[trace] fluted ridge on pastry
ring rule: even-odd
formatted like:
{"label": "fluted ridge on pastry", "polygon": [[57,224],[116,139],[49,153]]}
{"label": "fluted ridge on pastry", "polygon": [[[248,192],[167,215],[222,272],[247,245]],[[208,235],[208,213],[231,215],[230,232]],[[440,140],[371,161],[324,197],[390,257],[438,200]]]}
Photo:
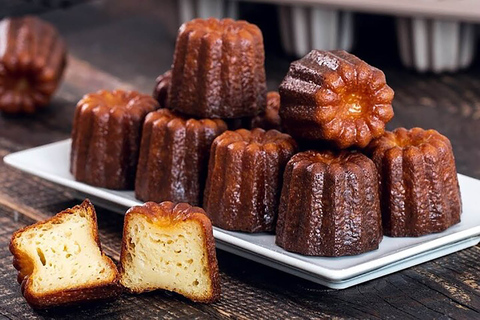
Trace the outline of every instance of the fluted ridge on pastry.
{"label": "fluted ridge on pastry", "polygon": [[201,118],[238,118],[248,116],[253,116],[264,110],[266,98],[266,82],[264,64],[264,58],[263,35],[258,27],[245,21],[235,21],[231,19],[218,20],[213,18],[205,19],[195,19],[182,25],[179,30],[175,50],[172,72],[172,84],[168,93],[169,107],[182,113]]}
{"label": "fluted ridge on pastry", "polygon": [[372,142],[369,147],[369,151],[379,171],[380,179],[380,190],[382,202],[382,210],[385,234],[392,236],[419,236],[435,232],[440,232],[459,222],[462,208],[461,199],[453,152],[449,139],[434,130],[396,128],[393,132],[386,132],[384,136]]}
{"label": "fluted ridge on pastry", "polygon": [[307,255],[322,256],[338,256],[358,254],[378,248],[379,243],[382,238],[382,230],[376,168],[372,161],[362,154],[345,151],[338,153],[327,151],[305,151],[297,154],[291,158],[285,169],[283,186],[280,200],[279,213],[276,230],[276,244],[287,250]]}
{"label": "fluted ridge on pastry", "polygon": [[137,164],[139,147],[143,121],[148,112],[158,109],[158,103],[150,96],[133,91],[123,91],[119,90],[109,91],[103,90],[85,95],[78,103],[75,112],[72,133],[71,166],[71,172],[77,180],[96,186],[114,189],[133,189]]}
{"label": "fluted ridge on pastry", "polygon": [[215,225],[225,229],[252,232],[273,231],[278,209],[278,199],[280,194],[283,169],[288,160],[295,152],[297,147],[295,142],[289,135],[273,130],[266,131],[257,128],[250,131],[243,129],[232,131],[227,131],[215,139],[212,145],[204,203],[205,211]]}
{"label": "fluted ridge on pastry", "polygon": [[176,202],[187,202],[193,205],[201,205],[209,158],[210,147],[214,139],[227,129],[225,122],[219,119],[196,119],[184,117],[165,109],[161,109],[146,116],[142,137],[135,189],[136,197],[144,201],[154,201],[158,202],[169,200]]}

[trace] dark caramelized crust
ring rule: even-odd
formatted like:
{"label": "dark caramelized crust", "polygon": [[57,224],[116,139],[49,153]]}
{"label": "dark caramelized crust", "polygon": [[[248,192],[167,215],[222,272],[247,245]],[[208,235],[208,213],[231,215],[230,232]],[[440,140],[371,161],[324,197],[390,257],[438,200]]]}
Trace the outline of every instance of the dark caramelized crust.
{"label": "dark caramelized crust", "polygon": [[27,16],[20,18],[6,18],[0,21],[0,110],[7,113],[31,113],[48,104],[61,79],[66,62],[66,46],[55,28],[50,24],[36,17]]}
{"label": "dark caramelized crust", "polygon": [[213,224],[224,229],[251,232],[274,231],[275,222],[278,209],[278,199],[280,194],[282,173],[285,166],[290,157],[295,153],[297,147],[295,142],[289,135],[273,130],[267,131],[257,128],[250,131],[243,129],[235,131],[227,131],[215,139],[212,145],[207,181],[204,199],[204,207]]}
{"label": "dark caramelized crust", "polygon": [[258,27],[245,21],[235,21],[231,19],[218,20],[211,18],[206,20],[195,19],[182,25],[179,30],[175,49],[172,73],[172,82],[169,93],[169,108],[191,116],[203,118],[238,118],[256,115],[264,110],[266,99],[266,81],[265,77],[263,37]]}
{"label": "dark caramelized crust", "polygon": [[267,92],[267,103],[266,108],[264,112],[251,119],[251,128],[257,128],[255,127],[261,128],[265,130],[275,129],[279,131],[282,131],[281,119],[279,115],[280,103],[280,96],[278,92],[274,91]]}
{"label": "dark caramelized crust", "polygon": [[191,300],[200,302],[209,303],[217,301],[220,297],[221,292],[220,279],[216,255],[215,242],[213,235],[213,231],[212,224],[202,208],[192,206],[186,203],[180,203],[176,204],[169,201],[165,201],[160,203],[148,202],[141,206],[135,206],[129,209],[125,216],[125,221],[123,233],[119,273],[124,274],[123,268],[128,250],[126,241],[129,239],[127,224],[134,218],[134,215],[142,215],[149,218],[158,225],[162,227],[174,227],[178,224],[187,220],[196,222],[201,225],[204,237],[204,247],[207,253],[208,272],[210,279],[211,287],[206,299],[199,300],[198,297],[189,296],[182,292],[179,292]]}
{"label": "dark caramelized crust", "polygon": [[459,222],[462,208],[460,193],[454,157],[450,141],[444,136],[434,130],[396,128],[393,132],[387,132],[380,138],[372,142],[368,149],[378,169],[380,176],[380,189],[384,230],[386,235],[397,237],[410,236],[419,236],[436,232],[440,232]]}
{"label": "dark caramelized crust", "polygon": [[158,103],[150,96],[133,91],[114,90],[116,91],[100,91],[85,95],[78,103],[75,112],[72,133],[71,164],[71,171],[76,180],[99,187],[114,189],[133,189],[143,121],[148,113],[158,108]]}
{"label": "dark caramelized crust", "polygon": [[154,89],[153,96],[158,102],[161,108],[167,108],[168,94],[169,89],[171,82],[172,77],[172,73],[170,69],[163,74],[157,77],[156,82],[155,88]]}
{"label": "dark caramelized crust", "polygon": [[369,65],[355,56],[343,51],[327,51],[313,50],[300,60],[293,62],[279,89],[281,100],[280,116],[284,126],[293,137],[311,140],[326,140],[341,148],[345,148],[353,146],[363,148],[374,138],[380,137],[384,133],[385,125],[393,116],[393,110],[391,104],[394,94],[393,90],[386,84],[385,76],[383,72]]}
{"label": "dark caramelized crust", "polygon": [[178,202],[185,202],[195,205],[201,205],[207,171],[210,147],[214,139],[228,128],[221,119],[189,119],[173,113],[167,109],[161,109],[151,113],[146,117],[143,130],[135,188],[136,197],[141,200],[161,202],[167,200]]}
{"label": "dark caramelized crust", "polygon": [[281,195],[278,220],[276,230],[276,244],[286,250],[306,255],[321,256],[341,256],[358,254],[376,249],[382,239],[382,230],[377,171],[372,161],[362,154],[343,151],[336,153],[329,151],[305,151],[297,154],[290,159],[285,170],[283,187]]}

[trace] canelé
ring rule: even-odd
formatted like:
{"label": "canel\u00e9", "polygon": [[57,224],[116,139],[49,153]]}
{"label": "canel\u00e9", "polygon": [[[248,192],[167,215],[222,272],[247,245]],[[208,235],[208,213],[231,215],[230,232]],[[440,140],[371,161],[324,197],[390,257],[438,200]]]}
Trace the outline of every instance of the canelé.
{"label": "canel\u00e9", "polygon": [[195,205],[201,205],[207,171],[210,148],[213,140],[227,129],[225,122],[219,119],[194,119],[178,115],[167,109],[159,109],[146,117],[143,129],[135,188],[136,197],[141,200],[159,202],[164,201],[185,202]]}
{"label": "canel\u00e9", "polygon": [[66,45],[56,29],[49,23],[38,18],[29,16],[14,18],[5,18],[0,21],[0,111],[7,113],[32,113],[48,104],[60,81],[66,64]]}
{"label": "canel\u00e9", "polygon": [[266,83],[264,63],[264,50],[262,33],[258,27],[245,21],[237,21],[230,19],[219,20],[214,18],[204,19],[195,19],[182,25],[179,30],[175,48],[172,72],[172,80],[168,96],[168,102],[169,108],[187,115],[200,118],[238,118],[257,115],[265,109],[266,97]]}
{"label": "canel\u00e9", "polygon": [[444,230],[460,221],[462,206],[454,156],[450,142],[446,137],[434,130],[396,128],[393,132],[387,132],[380,138],[372,142],[368,149],[371,156],[378,169],[380,177],[380,189],[384,230],[385,234],[394,237],[419,236]]}
{"label": "canel\u00e9", "polygon": [[204,209],[214,225],[224,229],[250,232],[273,231],[275,226],[283,171],[288,160],[296,152],[296,143],[289,135],[273,130],[266,131],[257,128],[250,131],[243,129],[235,131],[227,131],[215,139],[212,145],[204,201]]}
{"label": "canel\u00e9", "polygon": [[364,148],[374,138],[380,137],[385,132],[385,125],[393,116],[392,101],[394,94],[393,90],[387,85],[384,73],[380,70],[368,64],[355,56],[344,51],[327,51],[313,50],[303,58],[292,63],[288,72],[281,84],[279,90],[281,100],[280,115],[284,128],[295,138],[318,141],[322,140],[330,143],[339,148],[355,147]]}
{"label": "canel\u00e9", "polygon": [[276,244],[288,251],[314,256],[341,256],[358,254],[376,249],[383,237],[381,217],[377,170],[373,162],[366,156],[358,152],[344,151],[335,152],[329,151],[311,151],[295,154],[286,165],[280,202],[278,220],[276,228]]}
{"label": "canel\u00e9", "polygon": [[124,91],[120,90],[108,91],[101,90],[95,93],[86,94],[78,103],[74,115],[72,134],[71,161],[70,169],[76,180],[95,186],[113,189],[133,189],[138,158],[142,127],[145,116],[150,112],[158,108],[158,104],[151,96],[132,91]]}

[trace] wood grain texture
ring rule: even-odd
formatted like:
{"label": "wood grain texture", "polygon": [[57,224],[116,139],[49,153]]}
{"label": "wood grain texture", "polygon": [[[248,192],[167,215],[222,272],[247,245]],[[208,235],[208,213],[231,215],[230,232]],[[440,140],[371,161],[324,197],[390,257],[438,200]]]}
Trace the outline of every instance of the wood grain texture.
{"label": "wood grain texture", "polygon": [[[338,291],[324,287],[222,251],[217,252],[222,285],[222,299],[211,305],[195,304],[178,295],[162,291],[139,295],[122,295],[118,300],[85,306],[39,312],[33,311],[25,302],[20,292],[8,247],[11,234],[18,228],[46,218],[66,208],[79,203],[72,191],[7,167],[1,162],[0,167],[0,318],[18,319],[69,318],[88,319],[112,318],[117,319],[198,319],[202,318],[215,319],[321,319],[325,318],[412,319],[465,319],[480,318],[480,247],[475,247],[378,279],[347,289]],[[60,12],[50,12],[44,16],[60,28],[69,45],[71,58],[63,83],[50,107],[37,114],[27,117],[0,117],[0,158],[11,152],[63,139],[68,138],[75,104],[85,93],[103,88],[125,87],[138,89],[148,93],[153,89],[155,77],[169,67],[174,46],[157,9],[144,12],[135,7],[128,16],[114,9],[110,1],[101,1]],[[394,106],[395,118],[388,126],[392,129],[397,126],[435,128],[450,138],[455,151],[458,171],[480,179],[480,84],[478,67],[457,75],[419,75],[394,67],[385,69],[388,82],[396,92]],[[118,263],[123,216],[97,207],[100,237],[104,251]],[[267,51],[267,71],[270,89],[276,88],[287,71],[290,59],[280,55],[269,55]]]}

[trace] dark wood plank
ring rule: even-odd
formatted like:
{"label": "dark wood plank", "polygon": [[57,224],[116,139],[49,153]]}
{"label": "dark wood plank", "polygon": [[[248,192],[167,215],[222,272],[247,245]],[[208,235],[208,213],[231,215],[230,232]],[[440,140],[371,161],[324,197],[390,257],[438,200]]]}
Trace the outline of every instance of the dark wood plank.
{"label": "dark wood plank", "polygon": [[[16,319],[57,318],[183,318],[295,319],[308,318],[368,318],[373,319],[480,318],[480,248],[475,247],[345,290],[332,290],[225,252],[218,251],[223,293],[220,301],[212,305],[195,304],[177,295],[161,291],[140,295],[123,295],[119,300],[79,307],[37,312],[28,307],[21,296],[7,247],[11,233],[22,226],[44,219],[79,202],[72,191],[7,167],[2,163],[0,167],[0,316]],[[70,63],[63,83],[50,107],[30,117],[12,117],[0,116],[0,158],[11,152],[69,137],[74,106],[84,93],[100,89],[133,88],[146,92],[150,92],[155,76],[169,67],[173,50],[172,19],[163,7],[153,0],[139,7],[126,6],[131,9],[128,15],[111,1],[97,1],[68,10],[47,13],[45,17],[58,26],[67,40],[70,50]],[[388,81],[396,92],[394,107],[396,114],[389,128],[419,126],[438,129],[450,138],[454,147],[459,171],[480,179],[480,145],[477,140],[480,135],[480,83],[478,66],[469,71],[454,75],[418,75],[394,66],[385,69]],[[118,262],[123,216],[97,207],[101,241],[106,252]],[[276,89],[287,69],[291,59],[267,49],[267,69],[270,89]]]}

